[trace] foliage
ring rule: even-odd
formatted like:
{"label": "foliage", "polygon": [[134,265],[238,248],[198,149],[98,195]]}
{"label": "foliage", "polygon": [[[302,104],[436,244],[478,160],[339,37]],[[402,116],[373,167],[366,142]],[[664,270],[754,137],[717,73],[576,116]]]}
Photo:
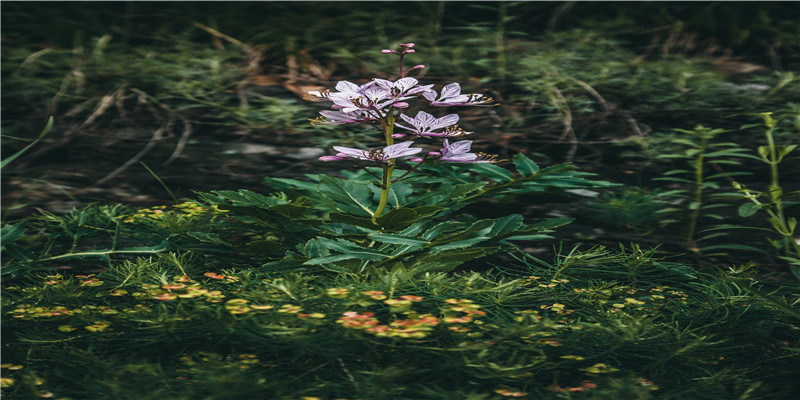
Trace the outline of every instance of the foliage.
{"label": "foliage", "polygon": [[[215,3],[203,8],[135,2],[82,6],[3,4],[3,176],[24,177],[28,166],[79,143],[89,147],[150,139],[140,152],[97,184],[106,183],[157,145],[173,143],[166,164],[190,152],[193,141],[211,136],[337,148],[319,160],[354,160],[359,169],[267,178],[269,190],[204,190],[181,202],[151,168],[144,166],[174,199],[171,205],[90,204],[65,214],[39,209],[35,215],[7,220],[0,229],[3,357],[0,385],[4,397],[65,399],[788,399],[800,389],[794,375],[800,349],[798,284],[777,263],[788,263],[798,278],[796,148],[800,81],[792,70],[799,34],[796,7],[776,3]],[[610,230],[626,230],[622,237],[666,244],[649,250],[635,243],[615,249],[569,245],[568,229],[555,230],[578,218],[575,237],[586,237],[586,220],[603,228],[602,244],[618,238]],[[397,63],[378,54],[375,43],[403,43],[397,80],[339,82],[337,94],[320,90],[343,77],[375,75],[375,71],[397,71]],[[508,107],[411,119],[418,106],[492,105],[487,92]],[[595,179],[560,159],[597,160],[602,180],[627,180],[630,172],[637,188]],[[316,122],[307,124],[317,105],[296,98],[308,93],[337,104]],[[410,138],[426,148],[432,136],[449,138],[435,152],[394,145]],[[737,127],[756,114],[763,118],[765,136]],[[491,128],[493,138],[456,142],[453,137]],[[405,70],[401,57],[416,50],[423,64]],[[770,245],[739,239],[737,232],[758,232]],[[592,196],[582,216],[572,194]],[[446,77],[464,82],[435,90]],[[542,247],[557,243],[552,262]],[[669,241],[679,235],[682,247],[671,249]],[[343,128],[345,119],[369,124]],[[490,148],[509,160],[476,151]]]}
{"label": "foliage", "polygon": [[601,248],[561,253],[552,264],[520,254],[516,263],[502,267],[504,274],[432,273],[416,277],[400,267],[357,275],[284,274],[254,269],[210,269],[205,263],[174,253],[114,262],[99,274],[40,274],[5,290],[3,298],[3,331],[5,343],[14,343],[4,351],[4,397],[22,398],[50,393],[59,398],[188,398],[231,399],[257,396],[276,398],[382,398],[407,399],[470,398],[498,399],[513,396],[544,398],[629,398],[631,393],[648,398],[710,398],[748,396],[755,399],[786,396],[797,388],[787,369],[796,357],[788,343],[798,343],[797,318],[737,286],[753,281],[733,281],[653,258],[653,252],[632,247],[613,251]]}
{"label": "foliage", "polygon": [[[794,237],[794,233],[797,226],[797,218],[786,215],[784,209],[799,205],[793,198],[800,195],[800,191],[789,192],[785,193],[779,181],[779,166],[786,156],[797,148],[796,144],[786,146],[775,144],[773,133],[779,123],[770,113],[766,113],[761,115],[764,121],[767,146],[760,146],[757,150],[762,161],[770,167],[770,183],[766,191],[762,192],[752,190],[737,182],[732,183],[733,187],[746,199],[751,201],[741,205],[738,211],[741,216],[748,217],[763,209],[768,216],[767,220],[770,224],[774,232],[780,236],[778,240],[766,238],[779,256],[790,264],[792,273],[800,280],[800,245]],[[761,201],[761,196],[767,200]]]}

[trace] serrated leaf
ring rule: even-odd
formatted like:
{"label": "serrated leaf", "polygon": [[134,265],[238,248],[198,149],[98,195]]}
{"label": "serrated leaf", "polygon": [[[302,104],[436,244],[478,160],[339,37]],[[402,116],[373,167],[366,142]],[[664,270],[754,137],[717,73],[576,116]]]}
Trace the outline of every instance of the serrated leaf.
{"label": "serrated leaf", "polygon": [[423,246],[429,244],[430,242],[426,240],[422,240],[394,234],[378,233],[371,233],[367,235],[369,239],[384,243],[413,246]]}
{"label": "serrated leaf", "polygon": [[539,171],[539,166],[533,161],[522,153],[519,153],[514,156],[512,160],[516,167],[518,172],[525,177],[532,176]]}
{"label": "serrated leaf", "polygon": [[523,225],[523,216],[519,214],[512,214],[507,216],[497,219],[491,229],[487,235],[491,237],[497,236],[513,232],[515,231]]}
{"label": "serrated leaf", "polygon": [[484,242],[490,239],[490,237],[481,236],[477,236],[469,239],[456,241],[444,244],[431,247],[428,249],[432,252],[440,252],[454,249],[471,247],[479,243]]}
{"label": "serrated leaf", "polygon": [[374,215],[370,208],[372,194],[369,188],[365,185],[356,183],[342,179],[325,176],[321,176],[318,188],[321,195],[334,202],[337,208],[345,212],[359,216],[370,216]]}
{"label": "serrated leaf", "polygon": [[422,206],[414,208],[398,208],[391,210],[387,213],[376,219],[376,223],[385,229],[390,230],[402,229],[421,219],[429,217],[439,212],[443,208],[434,206]]}
{"label": "serrated leaf", "polygon": [[371,218],[363,217],[357,217],[349,214],[335,213],[330,213],[329,216],[330,221],[343,223],[356,226],[373,229],[379,228],[379,226],[373,222]]}
{"label": "serrated leaf", "polygon": [[482,175],[499,183],[505,183],[514,180],[514,175],[503,168],[492,164],[474,164],[469,166],[469,169]]}
{"label": "serrated leaf", "polygon": [[332,263],[339,261],[355,259],[367,260],[374,261],[378,261],[384,258],[382,257],[378,257],[373,255],[357,253],[348,253],[344,254],[340,254],[317,258],[309,260],[303,263],[303,265],[316,265]]}

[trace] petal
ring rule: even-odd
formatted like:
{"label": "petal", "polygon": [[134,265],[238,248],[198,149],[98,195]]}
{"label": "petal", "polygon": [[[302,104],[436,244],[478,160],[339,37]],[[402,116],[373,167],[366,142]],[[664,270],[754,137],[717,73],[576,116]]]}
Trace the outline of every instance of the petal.
{"label": "petal", "polygon": [[463,141],[456,142],[451,145],[446,147],[448,153],[455,154],[464,154],[470,151],[472,140],[465,140]]}
{"label": "petal", "polygon": [[394,87],[399,89],[403,92],[407,91],[415,86],[419,83],[417,79],[408,77],[404,78],[402,78],[395,82],[393,86]]}
{"label": "petal", "polygon": [[449,114],[437,119],[434,125],[433,125],[432,129],[437,129],[447,127],[456,124],[460,119],[459,115],[455,114]]}
{"label": "petal", "polygon": [[415,123],[411,123],[420,130],[425,131],[432,129],[437,120],[434,116],[424,111],[419,111],[415,118]]}
{"label": "petal", "polygon": [[423,92],[423,97],[429,101],[433,102],[436,100],[437,94],[435,90],[428,90]]}
{"label": "petal", "polygon": [[355,84],[348,81],[341,81],[337,83],[335,87],[338,91],[343,92],[356,92],[359,90],[359,86]]}
{"label": "petal", "polygon": [[442,90],[440,99],[444,100],[452,97],[460,95],[461,91],[461,86],[457,83],[453,83],[445,86]]}
{"label": "petal", "polygon": [[474,153],[468,153],[464,154],[446,155],[439,158],[440,161],[461,162],[471,162],[475,161],[478,157],[478,155]]}
{"label": "petal", "polygon": [[415,154],[421,152],[423,148],[409,148],[413,144],[413,140],[387,146],[383,149],[384,155],[385,153],[387,159],[395,158],[407,155]]}
{"label": "petal", "polygon": [[339,146],[333,146],[333,149],[339,152],[336,156],[341,156],[355,157],[361,159],[368,159],[369,151],[365,150],[351,148]]}

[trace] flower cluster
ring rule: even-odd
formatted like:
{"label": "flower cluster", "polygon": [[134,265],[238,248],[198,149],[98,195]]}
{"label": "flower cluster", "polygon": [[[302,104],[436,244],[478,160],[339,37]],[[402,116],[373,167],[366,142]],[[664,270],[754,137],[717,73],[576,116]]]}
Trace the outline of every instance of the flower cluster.
{"label": "flower cluster", "polygon": [[[394,144],[392,140],[407,137],[448,138],[464,136],[473,133],[465,131],[456,125],[459,120],[458,114],[448,114],[438,118],[424,111],[418,111],[414,118],[405,113],[411,108],[410,101],[421,96],[429,106],[471,106],[492,104],[493,100],[481,94],[462,94],[459,83],[450,83],[437,92],[432,85],[421,85],[417,79],[404,76],[410,71],[424,68],[424,65],[417,65],[407,70],[403,68],[402,57],[415,52],[413,43],[398,44],[400,50],[382,50],[386,54],[395,54],[401,56],[400,79],[393,81],[377,78],[360,85],[347,81],[340,81],[335,85],[336,92],[326,91],[309,91],[309,99],[331,101],[333,110],[323,110],[314,122],[322,124],[355,124],[368,123],[380,126],[386,140],[386,146],[378,149],[356,149],[334,145],[337,154],[319,157],[320,161],[334,161],[348,159],[371,161],[383,164],[394,164],[394,160],[415,155],[424,150],[418,147],[412,147],[413,141]],[[425,158],[411,158],[410,161],[421,162],[430,157],[447,162],[470,163],[498,163],[496,156],[469,152],[472,141],[450,143],[445,138],[441,149],[428,152]],[[395,128],[403,129],[404,133],[394,133]]]}
{"label": "flower cluster", "polygon": [[397,319],[387,325],[382,325],[373,312],[367,312],[362,314],[354,311],[349,311],[344,313],[336,322],[347,328],[356,329],[362,329],[379,337],[392,337],[421,339],[429,335],[433,328],[439,324],[440,319],[430,314],[421,314],[411,313],[407,319]]}
{"label": "flower cluster", "polygon": [[581,381],[579,386],[573,387],[569,387],[563,388],[557,385],[552,385],[548,386],[548,390],[559,393],[560,392],[580,392],[584,391],[588,389],[593,389],[597,388],[597,385],[588,381]]}
{"label": "flower cluster", "polygon": [[209,207],[192,201],[188,201],[169,207],[165,205],[156,206],[149,208],[139,209],[132,215],[122,221],[126,223],[132,223],[144,220],[160,220],[172,215],[184,217],[192,217],[206,215],[212,215],[227,212],[226,210],[221,210],[215,205]]}

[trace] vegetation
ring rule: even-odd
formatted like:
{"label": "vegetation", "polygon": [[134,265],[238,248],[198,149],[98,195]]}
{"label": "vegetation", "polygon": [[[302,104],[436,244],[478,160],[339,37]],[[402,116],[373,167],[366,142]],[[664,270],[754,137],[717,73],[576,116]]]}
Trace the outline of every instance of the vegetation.
{"label": "vegetation", "polygon": [[[795,377],[800,351],[800,250],[798,244],[800,105],[798,10],[789,3],[286,2],[206,4],[178,3],[9,3],[3,7],[2,88],[3,133],[2,302],[2,395],[11,399],[47,398],[78,399],[792,399],[800,388]],[[401,99],[390,92],[346,115],[335,108],[311,125],[321,108],[311,97],[336,101],[338,94],[324,91],[346,80],[359,90],[374,88],[373,77],[396,81],[407,74],[416,81],[393,91],[434,86]],[[239,185],[225,165],[233,160],[257,165],[254,182]],[[439,118],[434,129],[416,109],[437,102],[449,109],[430,112],[437,117],[459,111],[458,127]],[[255,142],[275,147],[266,159],[253,159],[239,147]],[[446,100],[444,85],[459,81],[464,92],[486,95]],[[360,125],[330,123],[357,115]],[[53,208],[53,197],[70,205],[68,211]],[[380,51],[401,42],[395,55]]]}

